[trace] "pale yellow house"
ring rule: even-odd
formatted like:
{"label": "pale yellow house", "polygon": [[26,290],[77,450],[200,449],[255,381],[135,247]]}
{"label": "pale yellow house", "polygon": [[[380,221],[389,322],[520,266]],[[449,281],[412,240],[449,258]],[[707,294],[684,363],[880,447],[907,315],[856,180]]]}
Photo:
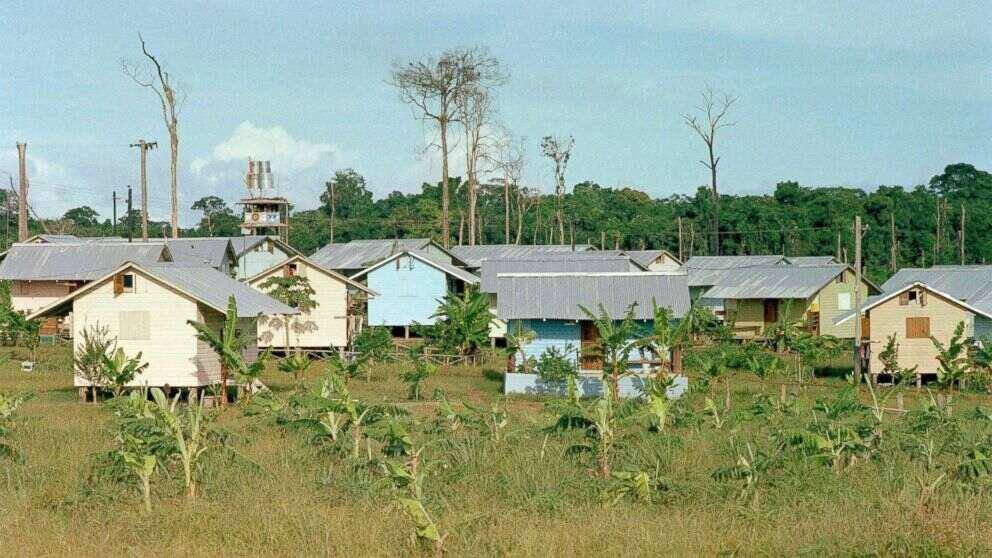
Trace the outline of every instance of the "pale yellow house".
{"label": "pale yellow house", "polygon": [[676,271],[682,268],[682,262],[670,252],[662,249],[656,250],[629,250],[624,252],[634,261],[649,271]]}
{"label": "pale yellow house", "polygon": [[[878,356],[885,348],[890,336],[894,336],[898,347],[898,363],[901,368],[917,367],[917,376],[936,374],[939,364],[937,360],[938,352],[931,337],[947,345],[959,323],[964,323],[964,335],[988,342],[987,332],[992,331],[992,314],[984,303],[979,307],[920,282],[913,282],[870,299],[862,308],[863,338],[867,340],[869,348],[869,372],[875,380],[885,369]],[[839,323],[853,323],[853,312],[839,318]]]}
{"label": "pale yellow house", "polygon": [[[172,263],[146,264],[127,262],[30,315],[31,320],[73,314],[72,335],[76,349],[83,343],[83,332],[96,327],[107,328],[109,337],[131,357],[141,353],[141,360],[148,364],[148,369],[133,382],[134,386],[161,386],[196,388],[216,384],[220,381],[220,365],[216,354],[198,338],[189,320],[210,324],[220,334],[230,295],[235,297],[241,328],[239,333],[253,340],[256,336],[256,320],[259,315],[293,314],[297,311],[214,269],[207,267],[187,267]],[[87,387],[91,383],[77,374],[74,383],[76,387]],[[253,345],[246,350],[246,357],[253,361],[258,349]]]}
{"label": "pale yellow house", "polygon": [[744,267],[726,271],[717,279],[715,284],[703,294],[703,298],[722,302],[726,322],[738,338],[762,337],[768,328],[782,319],[801,324],[810,333],[854,339],[854,323],[835,323],[838,318],[854,309],[856,301],[856,288],[860,288],[862,301],[879,292],[879,288],[864,279],[858,287],[854,269],[842,264],[814,265],[800,266],[778,264],[767,266]]}
{"label": "pale yellow house", "polygon": [[268,316],[259,321],[259,346],[279,350],[294,348],[322,349],[347,347],[353,336],[363,325],[365,301],[376,294],[367,287],[300,255],[296,255],[249,278],[247,284],[254,288],[263,291],[262,284],[272,277],[305,276],[314,292],[313,298],[318,303],[314,309],[290,318],[289,348],[286,341],[286,330],[280,316]]}

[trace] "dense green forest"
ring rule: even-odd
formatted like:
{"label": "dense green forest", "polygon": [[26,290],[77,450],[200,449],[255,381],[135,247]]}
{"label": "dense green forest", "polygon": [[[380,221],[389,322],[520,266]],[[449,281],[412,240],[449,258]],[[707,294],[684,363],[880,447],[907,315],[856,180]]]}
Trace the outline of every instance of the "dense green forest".
{"label": "dense green forest", "polygon": [[[964,217],[964,261],[971,264],[992,261],[992,175],[967,164],[953,164],[925,184],[913,187],[881,186],[871,192],[849,187],[811,187],[788,181],[777,184],[772,194],[720,196],[720,241],[723,254],[839,255],[853,261],[853,219],[860,213],[866,228],[863,247],[867,274],[880,281],[892,273],[894,254],[896,267],[961,263],[961,224]],[[567,236],[576,242],[624,248],[664,248],[679,253],[679,220],[682,224],[682,255],[710,254],[709,218],[712,202],[708,188],[700,187],[694,196],[677,195],[656,199],[633,187],[609,188],[587,181],[576,184],[565,197],[566,218],[571,224]],[[420,193],[406,194],[397,191],[375,200],[360,174],[348,168],[334,174],[334,241],[341,242],[361,238],[440,237],[440,186],[424,183]],[[478,243],[548,243],[552,233],[554,196],[501,185],[482,185],[477,213],[481,224]],[[294,211],[291,220],[291,244],[309,254],[332,240],[330,187],[316,209]],[[191,208],[204,215],[197,229],[183,229],[182,236],[237,235],[240,217],[218,197],[209,196],[196,201]],[[50,231],[89,235],[112,235],[112,222],[86,206],[69,210],[62,219],[45,222]],[[464,223],[466,197],[462,180],[452,177],[451,243],[469,243]],[[169,227],[166,222],[151,222],[150,235],[160,238]],[[126,234],[126,217],[122,216],[116,234]],[[509,239],[506,225],[506,198],[510,200]],[[44,232],[39,222],[31,220],[31,232]],[[135,231],[140,230],[135,209]]]}

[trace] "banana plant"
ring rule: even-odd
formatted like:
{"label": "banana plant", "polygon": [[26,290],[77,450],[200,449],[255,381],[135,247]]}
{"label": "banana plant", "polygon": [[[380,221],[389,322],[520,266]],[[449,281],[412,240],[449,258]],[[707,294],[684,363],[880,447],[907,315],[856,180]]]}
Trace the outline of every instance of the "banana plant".
{"label": "banana plant", "polygon": [[300,377],[303,377],[313,364],[313,362],[306,353],[299,352],[295,352],[280,360],[277,366],[278,370],[292,376],[294,381],[294,384],[298,390],[301,385]]}
{"label": "banana plant", "polygon": [[410,349],[410,358],[414,366],[412,369],[404,369],[399,375],[402,380],[408,384],[408,399],[413,400],[419,400],[423,384],[426,379],[436,374],[438,370],[437,366],[427,360],[424,355],[424,346],[421,344]]}
{"label": "banana plant", "polygon": [[366,366],[370,359],[361,352],[356,358],[348,359],[333,351],[327,361],[327,372],[338,376],[346,380],[352,379],[358,376]]}
{"label": "banana plant", "polygon": [[423,487],[424,474],[418,465],[422,449],[411,453],[409,460],[405,464],[390,460],[386,460],[383,465],[386,473],[396,488],[406,495],[396,497],[396,502],[414,524],[416,538],[419,542],[432,545],[438,557],[443,554],[443,546],[448,534],[442,534],[437,523],[430,515],[423,502]]}
{"label": "banana plant", "polygon": [[133,474],[138,477],[141,483],[141,487],[145,512],[149,514],[152,510],[151,497],[151,479],[158,466],[158,461],[155,455],[148,452],[143,441],[132,436],[128,436],[124,443],[124,448],[119,452],[124,463]]}
{"label": "banana plant", "polygon": [[[229,298],[223,326],[219,335],[213,328],[204,323],[191,320],[186,322],[195,329],[198,338],[210,347],[217,355],[220,362],[221,384],[221,394],[220,403],[223,408],[227,406],[227,388],[231,373],[235,374],[238,378],[252,381],[260,375],[264,369],[264,362],[268,356],[268,352],[251,364],[247,364],[243,350],[256,340],[238,334],[237,324],[238,320],[237,304],[234,295]],[[250,398],[251,384],[247,384],[247,390]]]}
{"label": "banana plant", "polygon": [[625,497],[632,497],[638,501],[645,503],[651,503],[655,492],[660,488],[664,487],[665,483],[653,477],[645,471],[635,470],[625,470],[610,473],[612,478],[616,483],[615,490],[616,495],[614,503]]}
{"label": "banana plant", "polygon": [[713,474],[713,478],[720,481],[738,481],[741,485],[739,498],[746,498],[755,491],[760,481],[771,468],[773,463],[772,459],[760,451],[755,452],[748,441],[745,445],[746,451],[742,451],[735,443],[736,459],[733,465],[717,468]]}
{"label": "banana plant", "polygon": [[179,393],[170,401],[159,388],[153,388],[151,392],[157,407],[156,412],[158,418],[174,438],[174,444],[183,468],[187,500],[195,500],[197,493],[197,479],[200,460],[209,447],[208,420],[197,400],[195,392],[191,392],[187,405],[182,409],[178,409]]}
{"label": "banana plant", "polygon": [[713,399],[707,397],[705,401],[703,413],[710,417],[712,423],[715,429],[720,430],[726,424],[726,419],[721,416],[721,411]]}
{"label": "banana plant", "polygon": [[488,410],[477,407],[467,402],[463,402],[463,405],[472,413],[471,417],[462,417],[463,422],[472,425],[476,425],[478,430],[487,434],[492,441],[498,442],[503,439],[503,433],[508,425],[508,415],[506,411],[505,406],[501,406],[494,402]]}
{"label": "banana plant", "polygon": [[0,456],[11,458],[18,456],[16,450],[10,445],[1,440],[8,436],[10,431],[9,426],[13,420],[16,412],[21,405],[32,398],[33,394],[28,393],[14,394],[13,395],[0,392]]}
{"label": "banana plant", "polygon": [[115,398],[120,397],[125,387],[148,368],[148,363],[141,363],[142,352],[138,352],[134,357],[127,357],[123,348],[119,347],[109,356],[105,353],[101,355],[102,359],[103,376],[112,388]]}

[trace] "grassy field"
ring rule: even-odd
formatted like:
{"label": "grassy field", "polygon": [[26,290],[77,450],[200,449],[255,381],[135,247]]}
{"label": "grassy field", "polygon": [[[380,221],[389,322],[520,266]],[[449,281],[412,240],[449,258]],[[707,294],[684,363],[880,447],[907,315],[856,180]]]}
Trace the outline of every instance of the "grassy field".
{"label": "grassy field", "polygon": [[[542,401],[522,397],[504,401],[510,419],[499,441],[465,427],[452,432],[434,428],[437,402],[408,403],[394,364],[348,383],[353,395],[367,402],[394,402],[411,411],[409,430],[416,446],[424,446],[425,504],[448,537],[444,550],[451,555],[857,555],[978,555],[992,552],[992,509],[985,476],[968,481],[957,472],[969,449],[988,446],[992,422],[975,413],[975,406],[992,406],[983,395],[955,395],[952,409],[887,414],[878,426],[874,449],[841,468],[782,443],[778,433],[795,427],[821,424],[842,410],[842,380],[827,380],[829,386],[800,389],[792,411],[778,409],[779,387],[739,378],[731,382],[729,409],[723,384],[693,393],[673,407],[664,432],[651,431],[636,420],[621,427],[610,459],[613,469],[645,471],[657,482],[649,503],[618,492],[619,481],[592,476],[593,458],[566,450],[583,439],[583,432],[547,433],[556,416]],[[382,474],[347,457],[347,444],[315,444],[307,435],[282,428],[270,415],[246,416],[238,406],[219,414],[214,426],[227,432],[230,450],[208,453],[200,498],[190,504],[183,496],[182,476],[173,467],[153,481],[153,512],[143,514],[136,483],[109,482],[93,472],[98,455],[115,447],[110,412],[105,405],[78,404],[64,349],[45,348],[41,372],[21,373],[15,358],[0,366],[0,392],[32,391],[36,396],[20,409],[7,441],[21,452],[20,459],[4,462],[0,482],[0,552],[4,555],[412,555],[432,553],[416,542],[410,521],[394,502],[395,489]],[[427,395],[441,387],[451,402],[466,400],[487,407],[500,396],[501,376],[495,369],[449,368],[427,381]],[[283,400],[295,389],[290,378],[272,369],[262,380]],[[871,421],[868,411],[859,408],[835,420],[838,424]],[[906,391],[906,408],[922,408],[927,395]],[[307,382],[312,385],[323,370],[315,366]],[[704,410],[709,397],[720,420]],[[741,459],[749,463],[752,475],[742,475]],[[860,400],[870,401],[863,387]]]}

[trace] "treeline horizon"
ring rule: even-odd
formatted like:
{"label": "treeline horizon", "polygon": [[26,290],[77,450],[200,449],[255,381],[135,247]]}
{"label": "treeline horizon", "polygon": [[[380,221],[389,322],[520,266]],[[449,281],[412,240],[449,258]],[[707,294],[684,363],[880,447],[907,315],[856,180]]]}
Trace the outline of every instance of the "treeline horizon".
{"label": "treeline horizon", "polygon": [[[802,185],[794,181],[779,182],[769,194],[720,194],[720,254],[831,255],[854,262],[854,216],[860,214],[864,223],[863,254],[866,276],[880,282],[902,267],[926,267],[936,264],[984,263],[992,261],[992,175],[969,164],[951,164],[926,184],[912,187],[882,186],[870,191],[855,187]],[[701,185],[694,195],[674,195],[658,199],[633,187],[606,187],[589,181],[577,183],[563,198],[567,243],[588,244],[607,249],[665,249],[680,256],[679,225],[681,220],[681,257],[713,254],[711,222],[712,196],[708,187]],[[290,244],[308,255],[332,241],[345,242],[356,239],[430,237],[441,243],[441,184],[424,183],[418,193],[393,192],[376,200],[358,172],[348,169],[337,172],[320,198],[318,208],[293,212],[290,219]],[[498,184],[481,184],[478,191],[476,244],[557,244],[556,195]],[[241,217],[217,196],[205,196],[190,206],[204,215],[198,227],[181,229],[181,236],[239,236]],[[86,236],[114,235],[113,224],[87,205],[68,210],[60,220],[45,220],[50,232]],[[451,245],[468,244],[466,186],[460,177],[449,178]],[[149,221],[149,237],[161,238],[169,232],[169,222]],[[4,234],[6,245],[16,239],[16,214]],[[116,235],[127,236],[127,214],[119,216]],[[46,232],[35,218],[28,220],[31,235]],[[140,211],[132,210],[135,238],[140,237]]]}

